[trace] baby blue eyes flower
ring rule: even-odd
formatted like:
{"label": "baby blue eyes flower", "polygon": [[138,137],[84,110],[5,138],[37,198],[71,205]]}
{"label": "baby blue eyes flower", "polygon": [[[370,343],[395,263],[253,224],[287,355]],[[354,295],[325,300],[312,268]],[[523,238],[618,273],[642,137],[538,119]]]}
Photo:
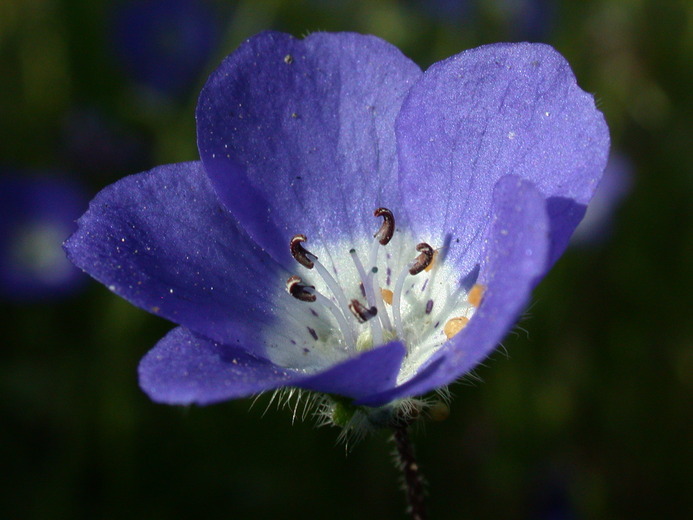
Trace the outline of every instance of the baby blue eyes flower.
{"label": "baby blue eyes flower", "polygon": [[218,15],[209,3],[196,0],[148,0],[119,3],[114,11],[112,33],[114,51],[123,67],[136,82],[159,93],[173,97],[185,95],[199,78],[220,39],[220,25]]}
{"label": "baby blue eyes flower", "polygon": [[201,92],[196,113],[200,161],[163,166],[126,178],[99,193],[65,247],[71,260],[124,299],[179,324],[141,360],[140,385],[155,401],[173,404],[208,404],[287,386],[318,391],[367,410],[384,410],[455,381],[489,355],[513,325],[538,282],[563,251],[601,176],[610,146],[607,127],[591,96],[580,89],[566,61],[551,47],[540,44],[494,44],[470,50],[433,65],[425,73],[388,43],[369,35],[315,33],[302,40],[270,31],[249,39],[218,67]]}
{"label": "baby blue eyes flower", "polygon": [[571,238],[571,244],[582,246],[595,246],[604,242],[610,235],[614,221],[614,214],[623,200],[631,190],[634,179],[633,165],[627,157],[617,153],[612,153],[605,168],[602,179],[596,192],[582,221]]}
{"label": "baby blue eyes flower", "polygon": [[88,199],[86,191],[76,182],[54,175],[39,176],[16,172],[3,172],[0,176],[0,298],[7,301],[20,302],[32,302],[63,297],[75,292],[88,279],[66,259],[61,247],[62,240],[74,229],[74,221],[79,215]]}

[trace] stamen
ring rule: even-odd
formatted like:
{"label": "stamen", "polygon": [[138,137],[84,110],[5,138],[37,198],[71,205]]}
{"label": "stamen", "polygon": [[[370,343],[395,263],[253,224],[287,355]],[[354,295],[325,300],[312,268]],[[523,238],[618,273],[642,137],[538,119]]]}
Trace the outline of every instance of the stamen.
{"label": "stamen", "polygon": [[427,272],[431,271],[435,265],[436,260],[439,254],[439,250],[435,250],[433,253],[433,256],[429,265],[423,269]]}
{"label": "stamen", "polygon": [[380,228],[373,237],[379,240],[380,245],[387,245],[392,238],[395,230],[395,221],[393,213],[389,209],[381,207],[374,211],[374,216],[379,217],[383,217],[384,220]]}
{"label": "stamen", "polygon": [[365,323],[378,314],[378,309],[374,306],[367,308],[356,299],[352,299],[348,307],[360,323]]}
{"label": "stamen", "polygon": [[291,295],[300,300],[311,303],[316,303],[328,308],[335,318],[341,330],[348,348],[353,351],[356,343],[353,331],[341,311],[334,303],[319,292],[312,286],[303,285],[302,280],[299,276],[293,275],[287,281],[287,289]]}
{"label": "stamen", "polygon": [[[344,323],[349,314],[349,309],[347,300],[341,287],[334,278],[322,264],[318,261],[318,257],[303,247],[301,243],[307,241],[307,237],[302,234],[297,234],[290,240],[290,247],[292,256],[302,265],[310,269],[315,268],[323,279],[337,301],[341,310]],[[349,326],[349,328],[353,337],[353,332]]]}
{"label": "stamen", "polygon": [[420,254],[416,259],[415,263],[410,267],[409,272],[411,275],[415,275],[419,273],[428,267],[432,263],[434,255],[434,249],[428,244],[423,242],[416,245],[416,250],[420,252]]}
{"label": "stamen", "polygon": [[[375,297],[373,285],[371,278],[366,272],[354,248],[352,248],[349,252],[360,276],[362,285],[365,293],[366,299],[369,305],[373,306],[377,301]],[[374,345],[380,345],[383,337],[380,319],[371,322],[371,329]],[[353,311],[350,305],[349,309]]]}
{"label": "stamen", "polygon": [[398,278],[395,286],[395,290],[393,294],[393,302],[392,307],[397,335],[400,339],[404,340],[404,333],[401,316],[400,304],[403,287],[408,271],[407,269],[403,269]]}
{"label": "stamen", "polygon": [[382,289],[380,289],[377,272],[372,272],[372,284],[374,292],[375,304],[379,312],[378,316],[383,328],[387,331],[391,331],[393,330],[384,302]]}
{"label": "stamen", "polygon": [[401,300],[403,289],[407,274],[414,275],[418,274],[431,264],[434,254],[434,250],[429,244],[422,242],[415,247],[420,253],[414,261],[408,268],[403,269],[400,273],[396,282],[392,305],[396,331],[399,338],[404,339],[404,331],[401,316]]}
{"label": "stamen", "polygon": [[374,211],[374,217],[383,217],[383,222],[380,228],[374,236],[375,239],[372,244],[368,259],[371,268],[368,277],[368,284],[372,289],[373,300],[368,301],[374,303],[379,311],[378,316],[382,328],[389,332],[393,330],[389,317],[384,304],[378,278],[377,263],[378,251],[380,245],[384,246],[388,244],[394,235],[395,229],[395,221],[394,214],[387,208],[381,207]]}
{"label": "stamen", "polygon": [[[294,235],[289,242],[291,255],[302,267],[286,283],[286,292],[278,290],[277,314],[281,320],[268,331],[268,345],[275,346],[285,341],[291,350],[284,353],[277,350],[268,351],[281,366],[311,367],[317,363],[330,363],[336,359],[344,359],[394,340],[400,341],[408,351],[397,376],[398,385],[409,380],[430,355],[465,328],[476,309],[483,301],[485,286],[454,283],[460,273],[443,261],[445,249],[433,249],[429,243],[419,241],[407,230],[396,229],[394,215],[389,209],[381,207],[373,212],[378,229],[372,236],[351,237],[351,245],[346,237],[334,242],[331,236],[314,246],[325,264],[308,247],[308,238],[303,234]],[[332,247],[345,248],[341,251],[333,251]],[[348,251],[352,261],[343,256]],[[425,274],[414,279],[408,277]]]}
{"label": "stamen", "polygon": [[308,292],[308,288],[313,289],[315,288],[312,286],[307,286],[302,284],[302,279],[298,276],[294,275],[289,278],[286,283],[286,287],[288,292],[295,298],[302,301],[309,302],[315,302],[317,298],[315,294]]}
{"label": "stamen", "polygon": [[[290,245],[290,250],[292,255],[294,259],[302,265],[311,270],[314,266],[314,263],[308,257],[309,252],[301,245],[302,242],[306,242],[307,240],[306,236],[302,234],[298,234],[291,238]],[[310,255],[316,258],[315,255]]]}

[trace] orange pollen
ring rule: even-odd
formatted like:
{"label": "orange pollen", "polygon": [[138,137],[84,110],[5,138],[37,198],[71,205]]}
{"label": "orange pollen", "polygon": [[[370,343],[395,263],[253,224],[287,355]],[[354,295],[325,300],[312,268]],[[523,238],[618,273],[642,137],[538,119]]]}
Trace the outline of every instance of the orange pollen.
{"label": "orange pollen", "polygon": [[456,317],[451,319],[445,324],[444,328],[444,332],[447,338],[450,339],[460,332],[467,324],[469,322],[469,318],[463,317]]}
{"label": "orange pollen", "polygon": [[435,250],[433,254],[433,256],[429,264],[424,270],[425,272],[429,272],[434,267],[438,254],[438,250]]}
{"label": "orange pollen", "polygon": [[381,294],[384,301],[386,303],[389,305],[392,305],[393,299],[393,291],[392,291],[388,289],[381,289]]}
{"label": "orange pollen", "polygon": [[469,292],[467,297],[468,301],[471,305],[475,307],[479,307],[485,292],[486,286],[479,284],[475,284]]}

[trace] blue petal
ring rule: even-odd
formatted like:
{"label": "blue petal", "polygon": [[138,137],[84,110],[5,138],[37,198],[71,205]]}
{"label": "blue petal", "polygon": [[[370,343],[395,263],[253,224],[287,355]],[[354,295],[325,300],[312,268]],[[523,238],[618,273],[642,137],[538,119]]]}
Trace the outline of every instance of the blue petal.
{"label": "blue petal", "polygon": [[277,260],[290,263],[287,244],[293,234],[305,233],[312,242],[342,235],[373,233],[379,224],[371,215],[376,206],[398,206],[397,169],[394,122],[405,94],[420,74],[420,70],[395,47],[375,37],[348,33],[335,34],[315,33],[301,41],[282,33],[266,32],[251,38],[225,60],[209,79],[201,94],[197,108],[198,142],[201,158],[220,198],[254,239]]}
{"label": "blue petal", "polygon": [[139,367],[139,382],[142,389],[156,402],[181,405],[196,404],[204,405],[230,399],[243,397],[288,384],[298,377],[297,373],[277,367],[268,361],[255,357],[240,349],[215,343],[195,335],[189,330],[180,327],[173,330],[159,342],[141,361]]}
{"label": "blue petal", "polygon": [[550,253],[550,224],[544,198],[532,184],[515,176],[506,176],[498,182],[493,193],[491,224],[484,241],[487,245],[481,260],[479,282],[487,287],[481,304],[465,329],[452,339],[444,344],[415,377],[398,388],[363,398],[359,403],[373,406],[380,405],[395,399],[424,393],[452,382],[472,369],[493,351],[513,325],[529,300],[532,290],[545,271]]}
{"label": "blue petal", "polygon": [[260,333],[274,318],[271,296],[288,276],[239,229],[233,217],[220,204],[199,162],[162,166],[145,173],[128,177],[103,190],[92,202],[89,210],[78,222],[78,230],[64,245],[71,261],[116,293],[134,304],[218,341],[262,353]]}
{"label": "blue petal", "polygon": [[607,159],[609,144],[608,129],[591,96],[579,88],[567,62],[547,44],[491,44],[470,50],[433,65],[409,92],[397,121],[401,188],[411,220],[422,236],[428,230],[434,235],[450,234],[453,246],[447,254],[452,262],[458,260],[462,272],[469,272],[477,261],[483,246],[482,238],[488,225],[493,188],[502,176],[515,175],[533,182],[546,199],[551,199],[552,241],[551,259],[555,260],[563,251],[601,177]]}
{"label": "blue petal", "polygon": [[401,342],[393,342],[361,354],[332,367],[321,373],[301,381],[296,385],[302,388],[341,395],[353,398],[358,398],[387,390],[395,386],[400,366],[406,351]]}
{"label": "blue petal", "polygon": [[254,356],[236,347],[220,344],[201,337],[184,328],[180,327],[173,330],[156,345],[142,360],[139,367],[140,386],[154,401],[170,404],[210,404],[224,400],[249,396],[253,394],[283,386],[293,386],[355,398],[392,387],[395,383],[397,374],[404,352],[404,346],[396,342],[365,353],[334,366],[319,374],[307,376],[302,372],[280,367],[262,358]]}

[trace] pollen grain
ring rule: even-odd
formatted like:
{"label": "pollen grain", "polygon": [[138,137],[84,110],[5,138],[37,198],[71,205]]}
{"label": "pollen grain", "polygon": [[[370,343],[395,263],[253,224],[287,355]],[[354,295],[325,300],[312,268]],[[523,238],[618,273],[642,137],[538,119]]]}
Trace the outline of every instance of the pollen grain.
{"label": "pollen grain", "polygon": [[428,272],[433,269],[437,260],[438,252],[438,250],[435,250],[432,257],[431,261],[428,266],[423,270],[426,272]]}
{"label": "pollen grain", "polygon": [[447,338],[450,339],[460,332],[467,324],[469,322],[469,318],[463,317],[456,317],[447,321],[444,327],[444,332]]}
{"label": "pollen grain", "polygon": [[467,298],[469,303],[473,306],[478,308],[481,303],[483,297],[485,292],[486,286],[479,284],[475,284],[471,289],[468,294]]}

